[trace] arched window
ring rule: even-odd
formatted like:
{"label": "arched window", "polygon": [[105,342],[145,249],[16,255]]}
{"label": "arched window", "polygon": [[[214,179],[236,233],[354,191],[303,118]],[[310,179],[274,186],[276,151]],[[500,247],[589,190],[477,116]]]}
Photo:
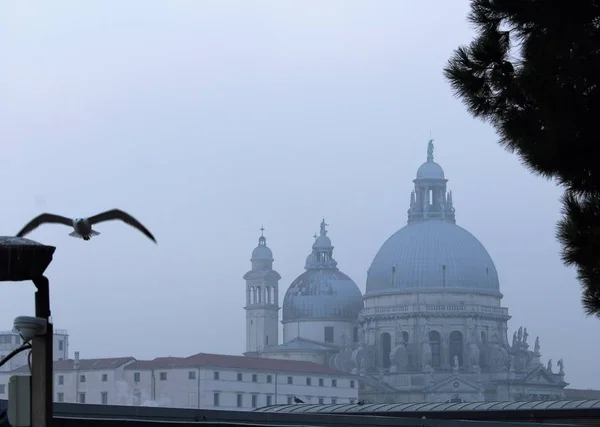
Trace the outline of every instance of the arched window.
{"label": "arched window", "polygon": [[390,366],[391,341],[391,337],[389,333],[385,332],[380,335],[380,343],[381,365],[384,368],[389,368]]}
{"label": "arched window", "polygon": [[256,289],[256,299],[255,303],[258,304],[260,304],[262,301],[262,290],[260,286],[257,286]]}
{"label": "arched window", "polygon": [[270,303],[274,304],[277,304],[278,302],[276,300],[276,290],[274,286],[270,289],[272,289],[271,296],[272,294],[272,302]]}
{"label": "arched window", "polygon": [[487,336],[485,332],[486,331],[481,331],[481,341],[483,344],[487,343]]}
{"label": "arched window", "polygon": [[249,298],[248,303],[250,304],[254,304],[255,302],[255,289],[254,287],[250,287],[249,290]]}
{"label": "arched window", "polygon": [[266,303],[270,304],[271,302],[271,287],[267,286],[265,288],[265,299],[264,299]]}
{"label": "arched window", "polygon": [[451,366],[455,365],[454,364],[454,357],[457,356],[458,358],[458,362],[459,366],[463,366],[463,336],[461,332],[457,331],[453,331],[450,335],[449,340],[449,353]]}
{"label": "arched window", "polygon": [[404,344],[408,344],[409,340],[409,336],[408,332],[404,331],[402,333],[402,337]]}
{"label": "arched window", "polygon": [[439,332],[433,330],[429,332],[429,339],[432,356],[432,367],[437,368],[435,367],[440,367],[441,363],[441,337]]}

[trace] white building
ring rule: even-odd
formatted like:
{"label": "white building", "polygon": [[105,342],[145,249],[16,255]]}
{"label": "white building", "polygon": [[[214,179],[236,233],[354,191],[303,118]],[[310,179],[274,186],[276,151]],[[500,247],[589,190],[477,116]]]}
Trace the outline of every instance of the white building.
{"label": "white building", "polygon": [[352,403],[358,400],[358,385],[355,377],[322,365],[301,361],[273,360],[251,357],[200,353],[186,358],[158,358],[151,361],[139,361],[125,367],[125,375],[133,405],[152,405],[169,407],[235,410],[244,410],[269,405],[291,403],[294,395],[307,403]]}
{"label": "white building", "polygon": [[[12,358],[5,364],[0,367],[0,399],[7,399],[8,393],[8,382],[11,375],[20,368],[28,365],[29,350],[25,350]],[[67,330],[58,329],[54,329],[53,354],[53,360],[58,361],[68,359],[69,351],[69,339]],[[13,331],[0,331],[0,361],[2,359],[22,345],[22,339],[19,334]]]}
{"label": "white building", "polygon": [[[307,403],[352,403],[358,400],[358,383],[353,376],[322,365],[299,361],[269,361],[263,358],[200,353],[186,358],[164,357],[148,361],[138,361],[132,357],[93,359],[81,359],[75,351],[75,359],[54,361],[54,401],[69,403],[150,406],[185,408],[244,410],[274,404],[291,403],[295,396]],[[0,373],[0,399],[8,399],[8,382],[12,375],[30,375],[29,367],[25,365],[11,371]]]}
{"label": "white building", "polygon": [[363,296],[355,283],[338,269],[324,219],[305,264],[305,271],[292,281],[284,296],[282,309],[283,343],[279,343],[275,332],[279,320],[277,299],[279,274],[272,269],[273,255],[263,235],[252,255],[252,270],[246,274],[247,354],[274,359],[308,360],[358,375],[361,382],[361,398],[374,402],[441,402],[458,398],[467,401],[548,400],[564,398],[565,376],[562,359],[557,360],[557,369],[553,370],[551,360],[542,365],[539,339],[528,340],[529,334],[526,328],[515,330],[511,341],[508,334],[508,308],[502,306],[499,278],[493,261],[483,245],[469,232],[456,224],[456,214],[451,191],[447,191],[447,180],[441,166],[433,160],[433,142],[429,141],[426,161],[418,168],[408,208],[407,223],[382,244],[367,272],[366,291]]}

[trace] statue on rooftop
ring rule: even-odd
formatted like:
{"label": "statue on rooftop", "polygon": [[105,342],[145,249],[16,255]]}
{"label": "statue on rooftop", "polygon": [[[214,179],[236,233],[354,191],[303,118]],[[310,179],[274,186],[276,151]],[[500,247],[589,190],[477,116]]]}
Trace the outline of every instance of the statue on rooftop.
{"label": "statue on rooftop", "polygon": [[559,366],[559,374],[564,374],[564,363],[562,358],[557,362],[557,366]]}
{"label": "statue on rooftop", "polygon": [[427,155],[427,160],[429,161],[433,161],[433,156],[434,150],[433,139],[430,139],[428,142]]}
{"label": "statue on rooftop", "polygon": [[539,354],[540,349],[539,336],[537,336],[535,341],[534,348],[534,352],[537,354]]}
{"label": "statue on rooftop", "polygon": [[327,231],[325,227],[329,225],[330,224],[326,224],[324,218],[323,219],[320,225],[320,234],[321,236],[325,236],[327,233]]}

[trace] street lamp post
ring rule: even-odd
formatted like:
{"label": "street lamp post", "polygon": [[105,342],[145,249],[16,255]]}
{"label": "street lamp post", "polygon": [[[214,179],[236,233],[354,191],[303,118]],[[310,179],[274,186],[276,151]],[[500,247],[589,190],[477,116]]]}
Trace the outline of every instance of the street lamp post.
{"label": "street lamp post", "polygon": [[45,320],[47,324],[46,333],[42,336],[32,338],[32,415],[31,422],[33,427],[47,427],[51,425],[53,414],[53,327],[50,321],[49,281],[43,274],[51,262],[56,248],[52,246],[47,246],[31,240],[22,238],[0,236],[0,282],[13,281],[33,281],[36,287],[35,300],[35,316]]}

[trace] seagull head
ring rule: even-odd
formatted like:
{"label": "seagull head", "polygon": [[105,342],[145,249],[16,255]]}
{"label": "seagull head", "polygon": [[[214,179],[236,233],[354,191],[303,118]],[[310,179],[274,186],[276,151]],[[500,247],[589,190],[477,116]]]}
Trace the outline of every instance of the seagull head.
{"label": "seagull head", "polygon": [[75,223],[81,223],[83,221],[82,218],[76,218],[74,219]]}

